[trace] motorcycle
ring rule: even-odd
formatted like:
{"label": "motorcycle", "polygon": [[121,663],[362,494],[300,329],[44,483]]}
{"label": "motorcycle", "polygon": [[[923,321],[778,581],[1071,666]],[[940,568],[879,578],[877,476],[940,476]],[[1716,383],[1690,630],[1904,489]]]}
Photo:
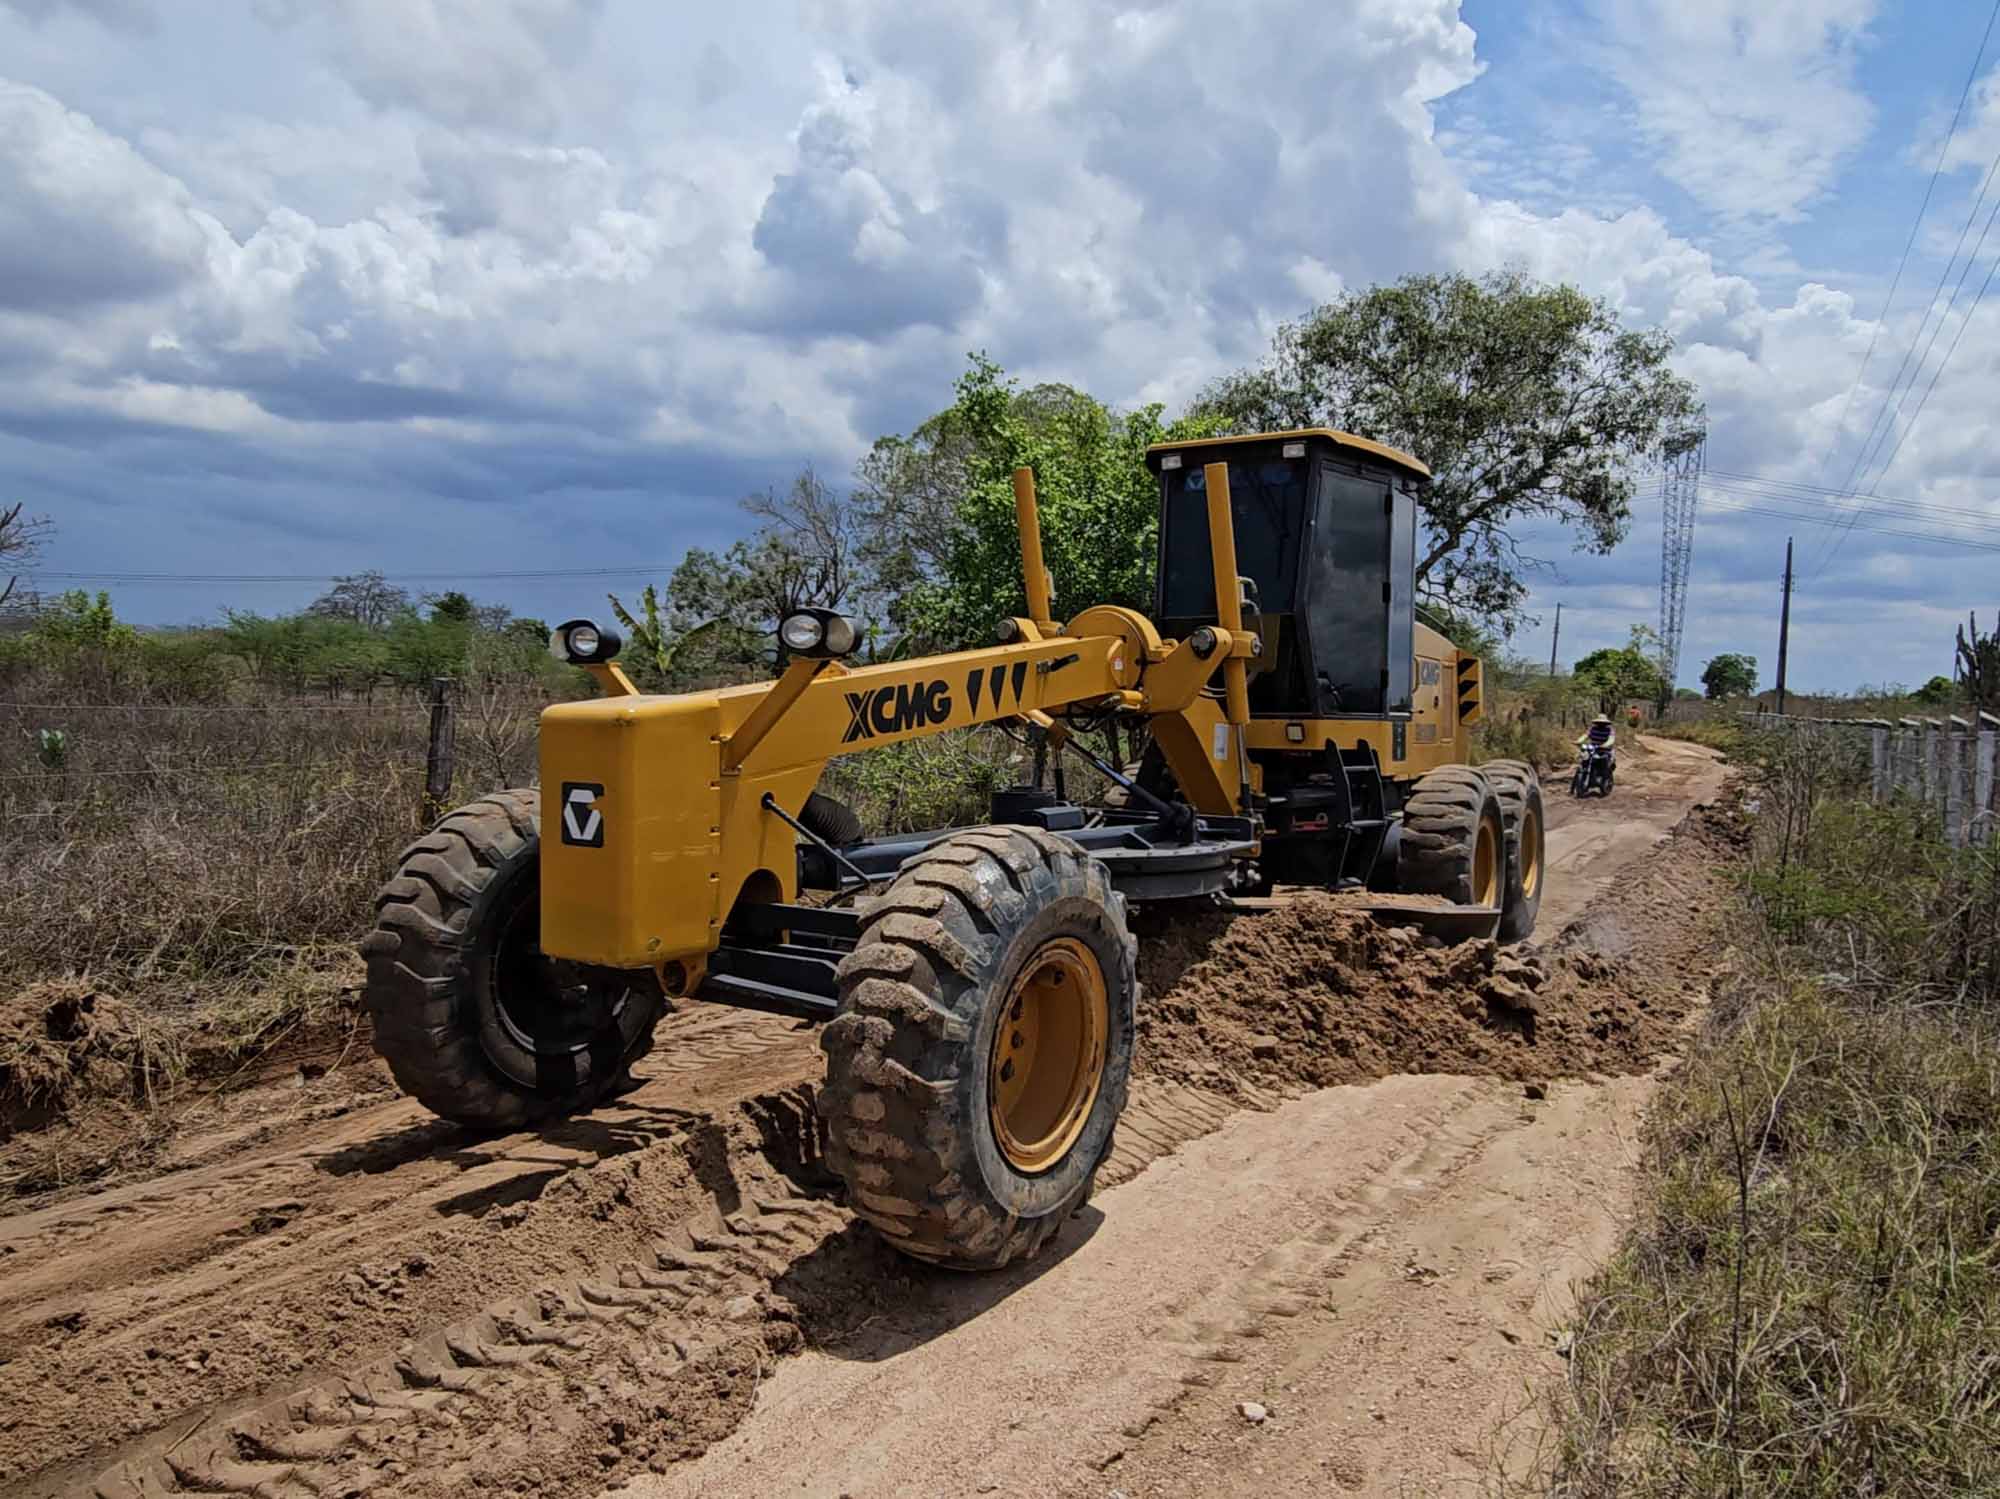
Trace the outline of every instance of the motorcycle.
{"label": "motorcycle", "polygon": [[1580,798],[1594,793],[1607,797],[1612,789],[1614,773],[1611,750],[1607,747],[1586,744],[1580,748],[1577,765],[1573,775],[1570,789],[1572,796]]}

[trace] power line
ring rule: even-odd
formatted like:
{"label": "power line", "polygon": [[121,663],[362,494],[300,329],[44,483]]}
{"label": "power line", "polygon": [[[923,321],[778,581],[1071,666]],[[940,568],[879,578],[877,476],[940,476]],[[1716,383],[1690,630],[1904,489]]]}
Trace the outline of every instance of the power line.
{"label": "power line", "polygon": [[[1887,517],[1912,523],[1925,522],[1939,527],[2000,534],[2000,514],[1928,506],[1906,500],[1884,500],[1879,503],[1890,513]],[[1832,507],[1837,499],[1862,497],[1775,492],[1734,481],[1709,480],[1709,490],[1745,499],[1807,507],[1814,509]],[[1835,521],[1856,513],[1850,509],[1833,511]]]}
{"label": "power line", "polygon": [[1959,515],[1981,520],[2000,520],[2000,509],[1984,509],[1946,505],[1942,503],[1890,496],[1864,496],[1859,492],[1804,482],[1705,467],[1704,479],[1712,484],[1756,486],[1807,492],[1801,498],[1822,496],[1831,499],[1855,499],[1870,498],[1874,503],[1945,515]]}
{"label": "power line", "polygon": [[[1940,272],[1938,283],[1865,436],[1846,481],[1851,488],[1873,467],[1874,459],[1896,428],[1896,418],[1927,363],[1931,351],[1957,303],[1968,274],[2000,213],[2000,199],[1996,199],[1971,254],[1967,256],[1950,296],[1918,353],[1918,344],[1955,265],[2000,164],[2000,152],[1996,154],[1983,179],[1952,252]],[[1899,396],[1896,391],[1907,371],[1910,378]]]}
{"label": "power line", "polygon": [[[1888,413],[1888,420],[1883,423],[1879,435],[1874,436],[1872,457],[1865,452],[1859,465],[1861,472],[1866,472],[1880,457],[1883,447],[1889,444],[1892,435],[1896,436],[1895,446],[1891,448],[1888,459],[1874,469],[1875,476],[1871,489],[1876,488],[1885,476],[1903,439],[1914,425],[1923,403],[1919,402],[1918,408],[1898,434],[1896,419],[1901,416],[1903,406],[1922,373],[1933,349],[1960,297],[1968,275],[1994,226],[1996,219],[2000,219],[2000,198],[1996,198],[1992,211],[1988,215],[1979,237],[1960,269],[1958,281],[1953,286],[1952,293],[1915,362],[1909,382],[1896,402],[1894,410]],[[1965,315],[1967,322],[1984,294],[1983,286]],[[1993,163],[1988,172],[1988,182],[1996,170],[2000,170],[2000,153],[1996,153]],[[1950,350],[1933,373],[1932,385],[1935,385],[1937,375],[1949,360]],[[1955,247],[1952,261],[1947,262],[1944,274],[1948,275],[1958,253]],[[1954,338],[1952,348],[1956,347],[1957,337],[1962,337],[1963,323],[1960,334]],[[1959,239],[1962,246],[1964,235],[1963,230]],[[1943,279],[1941,275],[1939,290],[1942,290]],[[1855,482],[1855,476],[1850,475],[1850,483]],[[1979,206],[1976,202],[1974,208],[1975,216]],[[1916,342],[1913,337],[1912,347],[1914,351]],[[1982,198],[1985,189],[1982,184]]]}
{"label": "power line", "polygon": [[[1959,535],[1949,535],[1887,527],[1862,522],[1848,522],[1848,529],[1976,551],[2000,552],[2000,539],[1985,540]],[[1733,498],[1719,498],[1710,496],[1711,508],[1721,512],[1765,516],[1804,524],[1834,527],[1843,524],[1839,516],[1814,514],[1747,504]]]}
{"label": "power line", "polygon": [[[1877,485],[1893,463],[1917,422],[1976,313],[1978,307],[1991,287],[2000,263],[1996,263],[1988,273],[1930,381],[1909,421],[1903,428],[1876,478]],[[1852,529],[1861,512],[1867,506],[1861,505],[1852,511],[1846,528],[1832,533],[1831,542],[1825,549],[1814,568],[1810,580],[1816,580],[1831,563],[1844,543],[1847,531]]]}
{"label": "power line", "polygon": [[[1853,402],[1865,375],[1943,170],[1996,22],[2000,20],[2000,0],[1996,0],[1985,27],[1949,128],[1885,297],[1875,319],[1863,360],[1850,387],[1834,430],[1834,443],[1838,442]],[[1822,463],[1822,474],[1832,459],[1834,448],[1830,444]]]}
{"label": "power line", "polygon": [[[1877,485],[1893,463],[1903,444],[1914,429],[1939,381],[1967,330],[1978,308],[1993,284],[1996,272],[2000,272],[2000,260],[1996,260],[1988,272],[1966,313],[1951,343],[1940,361],[1908,422],[1903,428],[1877,476]],[[2000,212],[2000,205],[1996,205],[1996,212]]]}

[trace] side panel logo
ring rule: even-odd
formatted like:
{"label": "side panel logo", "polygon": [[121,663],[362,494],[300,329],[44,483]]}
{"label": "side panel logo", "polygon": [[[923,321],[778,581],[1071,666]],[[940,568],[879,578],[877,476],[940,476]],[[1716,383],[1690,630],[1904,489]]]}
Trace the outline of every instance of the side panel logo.
{"label": "side panel logo", "polygon": [[600,848],[604,845],[604,820],[597,803],[605,792],[602,783],[576,783],[566,782],[562,784],[561,827],[561,840],[564,844]]}
{"label": "side panel logo", "polygon": [[924,682],[907,683],[844,695],[851,717],[842,742],[844,743],[947,722],[954,707],[948,683],[940,678]]}

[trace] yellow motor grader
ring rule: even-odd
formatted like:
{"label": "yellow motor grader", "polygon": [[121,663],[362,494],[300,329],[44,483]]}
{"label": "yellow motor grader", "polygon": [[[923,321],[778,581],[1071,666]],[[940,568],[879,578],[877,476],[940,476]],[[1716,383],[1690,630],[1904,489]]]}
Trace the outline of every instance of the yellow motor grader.
{"label": "yellow motor grader", "polygon": [[[1533,930],[1543,873],[1542,801],[1534,770],[1516,761],[1468,766],[1468,730],[1482,714],[1482,663],[1415,618],[1415,501],[1430,472],[1411,456],[1345,433],[1316,429],[1158,445],[1147,453],[1161,501],[1155,614],[1100,604],[1057,618],[1029,469],[1014,475],[1027,614],[999,621],[988,648],[854,667],[855,624],[831,610],[804,609],[779,622],[786,667],[774,682],[673,695],[639,693],[617,664],[619,637],[587,619],[559,626],[550,648],[597,679],[601,696],[547,708],[540,723],[540,788],[499,791],[449,814],[405,852],[364,942],[375,1044],[401,1085],[442,1117],[507,1129],[595,1104],[622,1090],[670,1000],[685,997],[824,1021],[826,1154],[856,1210],[909,1255],[962,1268],[996,1267],[1038,1251],[1088,1195],[1126,1100],[1137,998],[1133,906],[1242,900],[1297,886],[1444,896],[1480,931],[1517,941]],[[997,791],[986,824],[880,838],[816,788],[830,758],[978,725],[1000,725],[1036,743],[1037,783]],[[1095,806],[1065,795],[1065,757],[1094,765],[1112,790]],[[1105,727],[1146,731],[1136,766],[1090,748]]]}

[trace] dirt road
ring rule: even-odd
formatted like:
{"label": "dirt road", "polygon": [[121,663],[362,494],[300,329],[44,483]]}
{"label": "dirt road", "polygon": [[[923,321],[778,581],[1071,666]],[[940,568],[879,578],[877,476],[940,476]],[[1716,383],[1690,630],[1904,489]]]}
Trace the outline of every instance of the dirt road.
{"label": "dirt road", "polygon": [[[1552,792],[1547,931],[1600,891],[1569,944],[1532,963],[1470,949],[1411,953],[1345,928],[1316,956],[1281,917],[1243,918],[1206,945],[1162,944],[1134,1099],[1097,1199],[1039,1263],[997,1277],[959,1278],[902,1262],[848,1217],[820,1163],[811,1099],[821,1064],[813,1034],[784,1021],[693,1005],[664,1024],[642,1088],[610,1109],[535,1134],[483,1139],[430,1120],[365,1059],[199,1102],[142,1178],[0,1218],[0,1494],[140,1496],[185,1492],[586,1495],[614,1480],[653,1494],[1217,1493],[1343,1487],[1385,1493],[1477,1468],[1480,1434],[1549,1354],[1541,1337],[1571,1268],[1590,1263],[1614,1232],[1624,1140],[1645,1101],[1645,1072],[1693,995],[1598,963],[1592,944],[1654,974],[1698,950],[1697,910],[1715,853],[1694,836],[1651,844],[1720,782],[1706,754],[1661,743],[1606,801],[1569,806]],[[1534,1103],[1515,1079],[1584,1073],[1595,1065],[1618,1081],[1556,1082]],[[1234,1411],[1242,1399],[1267,1407],[1257,1426]]]}
{"label": "dirt road", "polygon": [[[1556,1344],[1570,1284],[1609,1251],[1620,1223],[1632,1139],[1653,1081],[1648,1075],[1555,1082],[1532,1100],[1518,1083],[1444,1075],[1402,1076],[1312,1092],[1268,1112],[1243,1112],[1098,1199],[1055,1263],[1029,1266],[984,1284],[930,1277],[910,1305],[887,1310],[845,1343],[790,1359],[766,1382],[754,1417],[703,1457],[628,1491],[660,1499],[728,1499],[758,1495],[1201,1495],[1474,1493],[1496,1463],[1523,1461],[1533,1423],[1514,1423],[1529,1383],[1561,1369]],[[1618,951],[1656,961],[1684,949],[1713,852],[1693,845],[1645,860],[1691,806],[1718,795],[1723,769],[1700,747],[1654,739],[1627,761],[1612,799],[1575,802],[1553,785],[1548,796],[1550,881],[1541,928],[1552,936],[1595,904],[1570,941],[1600,927]],[[1245,1401],[1264,1408],[1261,1423],[1242,1416]]]}
{"label": "dirt road", "polygon": [[1614,881],[1678,823],[1690,805],[1714,801],[1722,786],[1725,771],[1714,753],[1697,744],[1642,736],[1638,752],[1621,750],[1617,786],[1611,799],[1588,798],[1580,802],[1568,794],[1567,781],[1552,779],[1545,785],[1549,886],[1540,917],[1539,932],[1558,933],[1610,888]]}

